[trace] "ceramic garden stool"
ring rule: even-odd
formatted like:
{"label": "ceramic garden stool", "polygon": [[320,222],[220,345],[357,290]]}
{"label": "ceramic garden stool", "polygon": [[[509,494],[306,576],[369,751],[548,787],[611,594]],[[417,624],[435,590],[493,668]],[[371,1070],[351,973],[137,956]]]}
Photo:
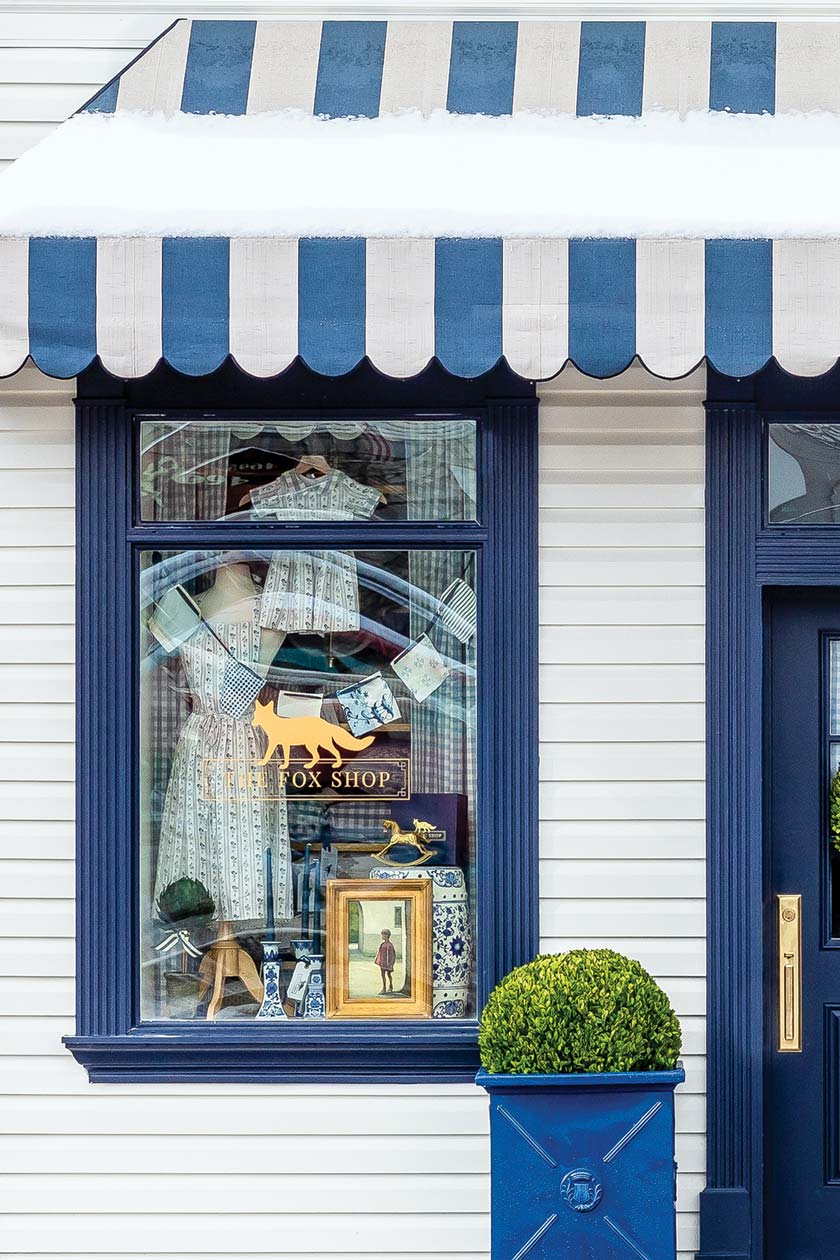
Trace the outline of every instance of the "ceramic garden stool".
{"label": "ceramic garden stool", "polygon": [[432,1013],[434,1018],[464,1018],[468,1012],[472,955],[472,931],[464,871],[459,867],[398,868],[378,867],[369,872],[372,879],[405,879],[430,878],[433,884],[432,967],[433,1001]]}
{"label": "ceramic garden stool", "polygon": [[682,1069],[660,1072],[551,1075],[502,1075],[479,1071],[476,1081],[490,1094],[491,1142],[491,1218],[492,1260],[558,1260],[676,1260],[676,1237],[674,1135],[674,1088],[685,1078]]}

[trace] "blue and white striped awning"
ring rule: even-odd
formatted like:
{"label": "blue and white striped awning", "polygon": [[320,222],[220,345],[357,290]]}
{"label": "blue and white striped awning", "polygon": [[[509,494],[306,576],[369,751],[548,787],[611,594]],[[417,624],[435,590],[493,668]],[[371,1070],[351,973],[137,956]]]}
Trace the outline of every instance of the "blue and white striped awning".
{"label": "blue and white striped awning", "polygon": [[[0,375],[10,375],[30,356],[44,372],[61,377],[75,376],[98,356],[107,371],[124,378],[147,374],[162,360],[189,376],[211,373],[229,357],[254,376],[278,375],[298,357],[326,376],[346,373],[366,358],[388,376],[411,377],[435,358],[454,375],[476,377],[503,359],[524,378],[547,379],[569,362],[599,378],[620,372],[636,358],[664,378],[684,375],[705,358],[724,374],[747,376],[774,358],[792,373],[813,374],[828,370],[840,354],[840,241],[783,239],[596,238],[367,236],[354,237],[132,234],[122,233],[0,236]],[[373,118],[406,110],[499,116],[527,111],[575,116],[638,116],[708,110],[761,114],[840,110],[840,23],[446,22],[179,21],[87,105],[89,115],[132,113],[256,115],[292,110],[329,117]],[[505,172],[497,169],[475,195],[489,199]],[[540,197],[538,170],[525,195]],[[720,189],[721,199],[737,197],[737,189]]]}

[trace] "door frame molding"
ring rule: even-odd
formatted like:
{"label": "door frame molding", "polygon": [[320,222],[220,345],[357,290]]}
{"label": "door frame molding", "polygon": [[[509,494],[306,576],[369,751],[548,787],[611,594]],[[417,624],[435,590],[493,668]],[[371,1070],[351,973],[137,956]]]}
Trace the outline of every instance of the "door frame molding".
{"label": "door frame molding", "polygon": [[765,587],[784,585],[840,586],[840,526],[766,526],[764,522],[765,476],[764,433],[768,420],[840,422],[840,364],[820,378],[792,378],[773,364],[750,379],[734,380],[708,370],[706,411],[707,781],[707,1185],[700,1197],[700,1245],[696,1260],[764,1260],[763,1109],[765,1055],[764,946],[764,809],[761,774],[765,740],[763,691],[765,662],[763,600]]}

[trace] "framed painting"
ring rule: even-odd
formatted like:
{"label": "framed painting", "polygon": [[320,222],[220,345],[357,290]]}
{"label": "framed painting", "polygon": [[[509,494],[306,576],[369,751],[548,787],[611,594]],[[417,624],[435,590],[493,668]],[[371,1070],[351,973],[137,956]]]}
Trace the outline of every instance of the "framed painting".
{"label": "framed painting", "polygon": [[432,888],[430,879],[405,880],[331,880],[327,886],[326,1001],[328,1018],[431,1018],[432,1004],[431,960],[432,936]]}

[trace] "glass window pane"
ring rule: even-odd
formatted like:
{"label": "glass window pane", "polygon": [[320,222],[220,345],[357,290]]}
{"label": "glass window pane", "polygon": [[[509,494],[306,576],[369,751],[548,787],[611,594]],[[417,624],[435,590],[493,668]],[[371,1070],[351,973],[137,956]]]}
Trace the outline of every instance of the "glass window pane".
{"label": "glass window pane", "polygon": [[[146,551],[141,554],[140,785],[141,1006],[144,1019],[194,1019],[313,1018],[474,1016],[474,900],[476,861],[476,561],[473,552],[415,549],[337,552],[268,548],[254,551]],[[349,895],[335,900],[330,884]]]}
{"label": "glass window pane", "polygon": [[768,518],[771,524],[800,524],[807,525],[840,523],[840,425],[818,423],[814,424],[769,424],[768,477]]}
{"label": "glass window pane", "polygon": [[[829,854],[828,873],[831,910],[831,937],[840,937],[840,823],[835,817],[840,811],[840,739],[830,738],[828,751],[829,783],[829,800],[827,809]],[[829,645],[829,737],[840,736],[840,640],[830,640]]]}
{"label": "glass window pane", "polygon": [[469,419],[419,421],[370,419],[354,421],[340,420],[253,422],[150,420],[140,422],[141,482],[141,519],[148,521],[235,520],[265,519],[297,521],[338,520],[474,520],[476,507],[476,422]]}

